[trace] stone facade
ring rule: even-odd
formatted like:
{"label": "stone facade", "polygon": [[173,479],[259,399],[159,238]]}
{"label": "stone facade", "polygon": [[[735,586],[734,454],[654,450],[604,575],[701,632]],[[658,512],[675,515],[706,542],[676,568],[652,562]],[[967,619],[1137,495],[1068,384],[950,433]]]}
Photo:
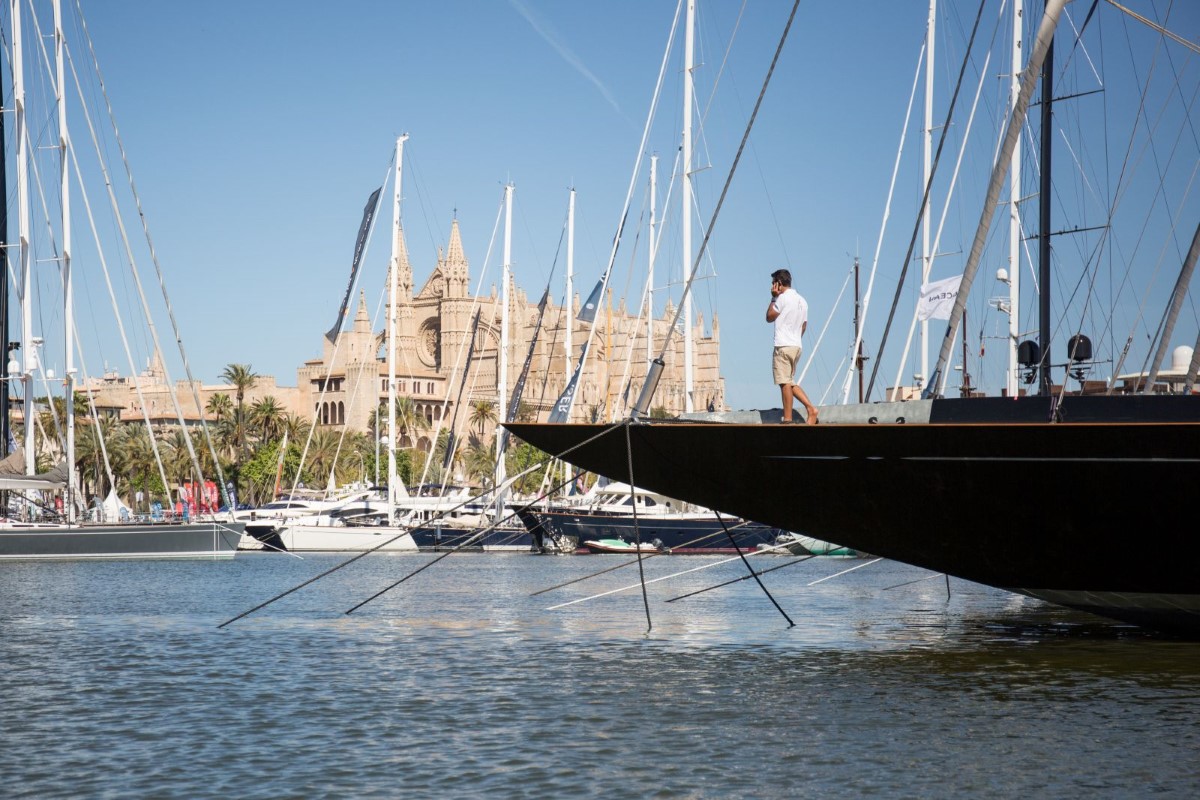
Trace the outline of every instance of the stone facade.
{"label": "stone facade", "polygon": [[[401,231],[397,240],[396,361],[397,396],[411,398],[431,430],[397,444],[429,450],[433,432],[453,418],[458,432],[467,430],[472,402],[497,402],[498,360],[502,311],[497,290],[480,297],[472,296],[470,272],[457,220],[452,223],[448,245],[422,288],[414,294],[413,273]],[[297,369],[297,387],[279,386],[273,376],[259,376],[244,398],[247,407],[270,395],[284,410],[323,425],[367,432],[376,408],[387,399],[386,323],[374,331],[363,292],[351,325],[330,341],[322,335],[322,353]],[[601,308],[571,421],[622,415],[639,394],[647,365],[646,325],[624,305]],[[178,399],[186,424],[198,424],[203,408],[215,393],[236,397],[235,387],[223,384],[169,383],[160,362],[151,363],[135,380],[112,373],[89,381],[86,387],[102,412],[128,423],[148,417],[159,427],[178,424],[171,392]],[[581,301],[572,297],[573,351],[569,367],[564,346],[565,308],[548,302],[521,400],[543,422],[561,394],[588,338],[589,324],[576,320]],[[715,316],[709,333],[699,317],[693,328],[694,409],[726,410],[719,360],[719,323]],[[522,370],[539,319],[538,303],[514,286],[510,287],[508,385],[510,393]],[[666,367],[652,406],[673,415],[684,411],[684,343],[677,334],[665,358]],[[655,324],[655,355],[661,347],[661,338],[676,312],[670,303]],[[490,436],[495,425],[487,424],[481,435]]]}
{"label": "stone facade", "polygon": [[[464,430],[474,401],[497,401],[498,358],[502,316],[501,300],[495,288],[486,296],[472,297],[470,271],[456,219],[451,226],[449,243],[423,287],[414,294],[413,273],[401,230],[397,235],[396,352],[397,396],[411,397],[434,431],[459,408],[455,429]],[[378,333],[372,329],[365,300],[361,294],[353,324],[332,342],[324,339],[322,355],[303,364],[297,373],[298,392],[307,395],[307,407],[316,412],[320,424],[342,425],[355,430],[367,430],[376,406],[387,398],[386,323]],[[637,397],[646,369],[646,326],[622,304],[617,310],[601,309],[571,420],[625,413],[624,390],[626,371],[630,375],[629,404]],[[570,378],[564,347],[565,308],[548,303],[521,400],[543,422]],[[702,317],[693,328],[694,407],[724,409],[724,386],[719,367],[719,322],[714,318],[711,332],[705,332]],[[507,381],[510,393],[522,370],[537,326],[539,304],[513,285],[509,293],[510,344]],[[666,369],[652,405],[673,414],[684,412],[683,339],[677,335],[665,359]],[[573,364],[577,362],[588,336],[588,324],[575,320],[581,303],[573,297]],[[656,324],[656,353],[676,310],[669,305]],[[426,436],[399,444],[427,449],[431,444]]]}

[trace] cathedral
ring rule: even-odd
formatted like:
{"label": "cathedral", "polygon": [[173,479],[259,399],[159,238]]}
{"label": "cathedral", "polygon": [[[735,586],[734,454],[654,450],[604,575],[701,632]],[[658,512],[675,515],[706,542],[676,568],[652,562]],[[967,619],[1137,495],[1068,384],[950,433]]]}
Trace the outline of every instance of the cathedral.
{"label": "cathedral", "polygon": [[[396,307],[387,304],[396,321],[395,354],[396,396],[410,398],[428,424],[428,430],[405,431],[396,445],[429,451],[435,431],[452,424],[459,433],[468,429],[472,408],[482,400],[498,408],[498,376],[502,318],[501,295],[493,288],[489,296],[472,296],[469,263],[463,249],[458,220],[452,222],[447,248],[439,250],[437,265],[417,292],[402,230],[396,233]],[[321,357],[305,362],[298,370],[296,391],[319,425],[366,431],[372,426],[372,417],[388,395],[387,326],[374,330],[362,293],[351,325],[338,332],[332,342],[324,337]],[[590,323],[578,321],[579,296],[570,299],[571,312],[550,302],[542,315],[536,298],[531,302],[525,292],[510,285],[507,383],[509,394],[530,360],[519,407],[525,419],[544,421],[567,384],[588,338]],[[647,324],[621,302],[615,310],[608,302],[596,313],[596,327],[577,391],[571,421],[623,417],[639,394],[647,363]],[[715,316],[709,333],[700,317],[693,327],[693,410],[724,410],[724,387],[719,368],[719,324]],[[685,411],[684,340],[677,334],[665,356],[666,367],[651,406],[672,416]],[[670,303],[654,325],[654,354],[662,348],[662,339],[676,312]],[[565,325],[572,325],[572,351],[569,364],[565,347]],[[471,429],[487,437],[494,429],[493,421],[483,421],[483,430],[472,424]],[[391,274],[382,291],[389,292]]]}

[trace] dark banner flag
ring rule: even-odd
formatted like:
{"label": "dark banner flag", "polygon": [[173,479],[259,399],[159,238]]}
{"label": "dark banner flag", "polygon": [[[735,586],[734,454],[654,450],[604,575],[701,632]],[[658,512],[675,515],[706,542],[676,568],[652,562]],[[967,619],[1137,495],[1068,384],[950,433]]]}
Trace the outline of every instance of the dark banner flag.
{"label": "dark banner flag", "polygon": [[566,423],[572,407],[572,403],[577,387],[581,372],[585,362],[590,343],[590,339],[585,344],[578,364],[567,386],[553,408],[548,420],[549,423]]}
{"label": "dark banner flag", "polygon": [[377,208],[382,186],[371,194],[364,209],[363,217],[358,234],[354,251],[350,280],[335,323],[326,334],[326,338],[332,343],[336,341],[336,337],[342,326],[348,309],[352,291],[355,285],[360,262]]}
{"label": "dark banner flag", "polygon": [[[549,298],[550,289],[548,284],[538,305],[538,316],[523,366],[515,384],[508,407],[505,422],[512,422],[516,420],[525,384],[530,371]],[[506,451],[510,432],[504,430],[501,437],[498,457]]]}
{"label": "dark banner flag", "polygon": [[577,321],[589,323],[593,322],[600,304],[607,275],[600,279],[586,301],[577,317]]}

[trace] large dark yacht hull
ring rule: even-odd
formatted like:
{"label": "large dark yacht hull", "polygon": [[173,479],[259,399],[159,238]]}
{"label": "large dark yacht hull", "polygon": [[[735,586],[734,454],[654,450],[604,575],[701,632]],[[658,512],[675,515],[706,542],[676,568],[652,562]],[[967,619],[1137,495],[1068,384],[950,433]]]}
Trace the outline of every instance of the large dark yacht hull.
{"label": "large dark yacht hull", "polygon": [[231,558],[235,554],[244,525],[240,523],[202,523],[180,524],[142,524],[87,525],[72,527],[14,527],[0,529],[0,560],[156,559]]}
{"label": "large dark yacht hull", "polygon": [[[635,520],[632,515],[607,513],[580,509],[562,510],[532,508],[519,513],[526,527],[539,542],[548,533],[555,541],[573,543],[574,549],[581,549],[587,540],[620,539],[630,542],[653,543],[676,554],[731,554],[741,550],[755,550],[759,544],[771,545],[783,531],[778,528],[729,517],[724,518],[724,525],[713,515],[705,517],[665,517],[643,516]],[[731,534],[737,547],[730,543]]]}
{"label": "large dark yacht hull", "polygon": [[525,527],[514,521],[515,523],[489,530],[480,536],[481,528],[466,528],[428,524],[413,528],[411,534],[420,551],[439,552],[453,550],[482,552],[535,552],[537,548],[533,537]]}
{"label": "large dark yacht hull", "polygon": [[[964,422],[998,404],[934,406],[930,419],[948,418],[960,421],[919,424],[768,425],[758,424],[633,424],[629,434],[636,484],[674,497],[966,579],[1146,626],[1200,634],[1200,544],[1190,514],[1200,478],[1200,423],[1187,419],[1200,409],[1200,398],[1161,398],[1192,403],[1163,403],[1158,414],[1146,413],[1146,404],[1111,403],[1107,417],[1173,418],[1172,422],[1103,421],[1104,404],[1073,405],[1079,423],[1020,422],[1043,414],[1045,404],[1008,402],[1000,407],[1010,422]],[[624,432],[618,428],[589,442],[604,425],[509,425],[515,435],[554,455],[571,450],[566,460],[615,479],[630,480]]]}

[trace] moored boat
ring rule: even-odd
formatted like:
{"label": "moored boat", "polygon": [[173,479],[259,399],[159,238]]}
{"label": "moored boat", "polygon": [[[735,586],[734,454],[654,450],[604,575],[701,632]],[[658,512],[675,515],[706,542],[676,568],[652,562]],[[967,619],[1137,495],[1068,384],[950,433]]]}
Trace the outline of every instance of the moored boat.
{"label": "moored boat", "polygon": [[716,513],[640,487],[633,492],[627,483],[612,482],[602,486],[593,486],[587,493],[572,501],[561,501],[524,508],[518,513],[539,549],[572,552],[583,547],[587,540],[659,541],[665,549],[677,554],[733,553],[740,549],[753,550],[760,545],[772,543],[783,531],[776,527]]}
{"label": "moored boat", "polygon": [[597,554],[643,553],[666,554],[672,552],[659,541],[645,542],[631,542],[618,538],[613,538],[597,540],[588,540],[583,542],[583,547],[587,552]]}
{"label": "moored boat", "polygon": [[[621,423],[593,442],[606,426],[514,424],[513,434],[553,454],[569,451],[572,463],[601,474],[619,475],[629,469],[623,425],[627,425],[639,483],[660,492],[869,552],[1040,599],[1147,626],[1200,634],[1200,583],[1193,568],[1200,556],[1200,543],[1187,525],[1157,525],[1147,545],[1138,547],[1130,509],[1172,508],[1200,484],[1200,396],[1138,396],[1067,397],[1055,408],[1050,397],[943,399],[822,409],[820,425],[668,423]],[[1024,503],[1029,510],[1025,521],[1012,515]],[[720,464],[703,455],[723,452]]]}

